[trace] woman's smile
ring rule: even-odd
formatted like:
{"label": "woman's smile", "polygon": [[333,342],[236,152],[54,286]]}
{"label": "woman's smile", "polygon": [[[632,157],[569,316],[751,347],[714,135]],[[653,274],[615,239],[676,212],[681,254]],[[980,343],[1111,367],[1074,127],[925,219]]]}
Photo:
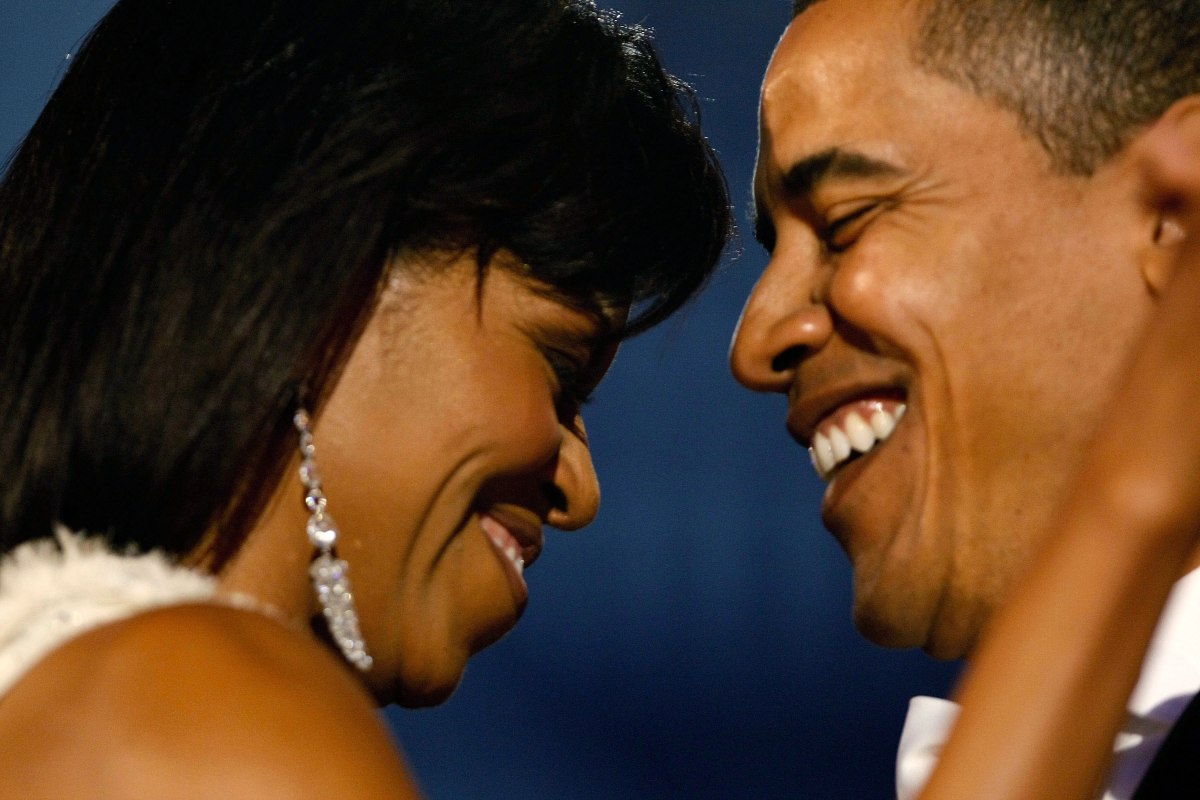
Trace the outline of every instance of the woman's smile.
{"label": "woman's smile", "polygon": [[[598,485],[574,395],[592,390],[614,353],[603,345],[603,318],[572,307],[531,283],[499,257],[481,274],[474,252],[450,256],[427,256],[431,264],[400,264],[313,428],[331,514],[338,519],[345,544],[338,549],[349,565],[366,645],[378,664],[369,677],[384,697],[403,685],[407,705],[442,700],[457,684],[468,657],[515,626],[530,596],[524,573],[542,551],[544,525],[578,529],[592,520],[598,506]],[[571,352],[581,378],[565,377],[560,352]],[[298,514],[304,510],[285,496],[281,507]],[[279,521],[291,541],[295,520]]]}
{"label": "woman's smile", "polygon": [[528,599],[528,588],[524,576],[525,569],[533,563],[541,552],[543,544],[543,534],[540,520],[531,520],[518,509],[492,509],[479,515],[479,524],[499,555],[509,577],[514,598],[519,608],[523,608]]}

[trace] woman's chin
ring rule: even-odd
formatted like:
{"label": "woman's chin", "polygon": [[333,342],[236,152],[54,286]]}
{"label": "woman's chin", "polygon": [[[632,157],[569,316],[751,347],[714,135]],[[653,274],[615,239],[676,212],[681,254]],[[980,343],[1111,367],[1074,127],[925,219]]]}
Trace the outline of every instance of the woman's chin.
{"label": "woman's chin", "polygon": [[[424,635],[408,635],[381,647],[376,660],[376,667],[366,681],[380,704],[394,703],[407,708],[419,708],[437,705],[447,700],[460,685],[469,660],[481,651],[496,643],[515,628],[523,610],[507,593],[493,593],[488,607],[458,607],[453,615],[459,624],[423,630]],[[399,655],[394,661],[389,657],[388,650]],[[494,601],[497,596],[503,598],[502,602]]]}
{"label": "woman's chin", "polygon": [[470,650],[472,656],[498,642],[508,634],[516,627],[523,612],[523,607],[518,606],[509,614],[499,619],[493,624],[480,632],[474,639]]}
{"label": "woman's chin", "polygon": [[389,680],[380,681],[378,675],[371,676],[375,679],[369,681],[369,689],[381,706],[392,704],[415,709],[439,705],[449,699],[461,682],[465,670],[466,658],[454,659],[454,663],[440,664],[434,669],[425,668],[419,672],[412,670],[402,670]]}
{"label": "woman's chin", "polygon": [[449,699],[457,688],[461,680],[462,673],[460,672],[457,680],[436,686],[422,686],[418,688],[406,685],[400,685],[391,702],[403,707],[411,709],[425,708],[439,705]]}

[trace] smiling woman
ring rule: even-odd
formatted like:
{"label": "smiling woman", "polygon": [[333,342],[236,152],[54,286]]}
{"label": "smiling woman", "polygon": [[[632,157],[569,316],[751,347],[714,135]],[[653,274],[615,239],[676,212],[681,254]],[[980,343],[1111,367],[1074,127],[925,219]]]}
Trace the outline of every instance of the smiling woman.
{"label": "smiling woman", "polygon": [[[371,678],[379,694],[418,706],[442,700],[455,687],[469,656],[509,631],[529,598],[522,571],[541,551],[543,522],[565,530],[585,526],[596,513],[600,493],[572,390],[586,391],[598,380],[614,351],[606,343],[621,321],[572,308],[520,273],[510,258],[481,277],[474,253],[423,256],[418,269],[399,270],[388,284],[321,414],[313,444],[331,511],[347,535],[341,551],[354,566],[355,601],[375,665]],[[293,483],[285,481],[250,535],[279,542],[284,549],[259,555],[243,547],[224,571],[224,589],[254,595],[279,608],[289,604],[288,593],[266,596],[257,582],[272,563],[299,561],[306,556],[307,539],[297,536],[308,514]]]}
{"label": "smiling woman", "polygon": [[662,71],[645,33],[575,0],[448,4],[421,0],[219,2],[121,0],[95,30],[8,168],[0,195],[0,461],[0,542],[0,768],[23,797],[409,797],[417,792],[372,710],[377,703],[435,704],[455,689],[468,658],[513,627],[529,597],[523,574],[542,546],[542,526],[576,529],[593,519],[600,495],[579,410],[625,337],[661,321],[697,291],[717,260],[729,226],[727,192],[683,85]]}

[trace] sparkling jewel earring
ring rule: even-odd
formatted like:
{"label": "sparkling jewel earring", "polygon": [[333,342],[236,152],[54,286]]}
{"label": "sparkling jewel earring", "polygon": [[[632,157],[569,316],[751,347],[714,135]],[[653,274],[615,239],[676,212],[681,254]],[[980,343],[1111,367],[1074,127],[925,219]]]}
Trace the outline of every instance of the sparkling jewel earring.
{"label": "sparkling jewel earring", "polygon": [[294,423],[299,435],[300,464],[299,475],[305,490],[304,503],[311,515],[306,526],[307,534],[316,552],[310,565],[309,572],[331,636],[347,660],[361,671],[369,671],[374,661],[366,651],[348,576],[348,563],[336,556],[335,549],[338,533],[334,519],[327,513],[327,499],[323,492],[319,473],[314,458],[315,451],[308,413],[302,408],[294,415]]}

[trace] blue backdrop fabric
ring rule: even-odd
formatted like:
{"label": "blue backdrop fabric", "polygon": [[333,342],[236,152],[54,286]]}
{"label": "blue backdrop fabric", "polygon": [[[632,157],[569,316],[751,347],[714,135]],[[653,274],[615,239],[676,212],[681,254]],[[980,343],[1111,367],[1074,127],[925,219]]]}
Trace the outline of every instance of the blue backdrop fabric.
{"label": "blue backdrop fabric", "polygon": [[[757,93],[763,70],[791,12],[789,0],[603,0],[599,3],[655,30],[668,68],[689,79],[701,97],[705,127],[727,170],[742,233],[705,295],[681,316],[625,346],[586,415],[605,496],[599,520],[582,533],[549,533],[546,551],[530,573],[531,604],[517,631],[473,661],[456,696],[438,709],[384,712],[416,774],[433,800],[480,798],[523,800],[878,798],[892,797],[894,749],[909,695],[947,692],[955,669],[913,652],[888,652],[861,641],[850,623],[850,572],[840,551],[819,525],[817,510],[821,489],[804,452],[786,436],[783,398],[755,396],[735,385],[726,365],[728,343],[743,300],[766,261],[745,225],[756,144]],[[0,0],[0,153],[6,155],[28,129],[81,38],[113,0]]]}

